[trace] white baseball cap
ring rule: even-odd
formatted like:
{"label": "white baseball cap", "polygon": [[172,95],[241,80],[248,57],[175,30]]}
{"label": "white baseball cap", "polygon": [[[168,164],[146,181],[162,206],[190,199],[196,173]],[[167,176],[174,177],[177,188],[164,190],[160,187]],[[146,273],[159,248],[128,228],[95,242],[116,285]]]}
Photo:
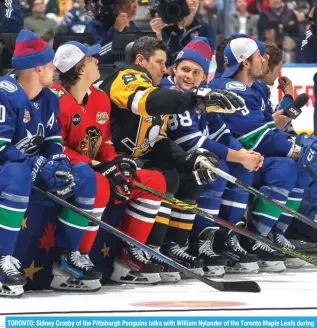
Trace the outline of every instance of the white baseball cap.
{"label": "white baseball cap", "polygon": [[55,54],[54,58],[53,63],[58,70],[63,73],[67,72],[69,70],[82,60],[86,56],[90,56],[95,55],[99,53],[101,49],[101,45],[98,44],[88,47],[76,41],[69,41],[58,48]]}
{"label": "white baseball cap", "polygon": [[247,59],[254,53],[258,50],[258,46],[255,40],[248,38],[239,38],[232,40],[225,48],[224,53],[225,61],[228,63],[221,77],[229,77],[233,75],[238,69],[240,65],[243,61]]}

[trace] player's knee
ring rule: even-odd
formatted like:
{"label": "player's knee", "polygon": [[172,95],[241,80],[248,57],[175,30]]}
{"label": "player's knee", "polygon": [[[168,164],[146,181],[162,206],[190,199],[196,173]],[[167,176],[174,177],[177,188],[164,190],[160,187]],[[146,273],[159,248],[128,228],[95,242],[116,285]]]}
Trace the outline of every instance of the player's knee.
{"label": "player's knee", "polygon": [[219,163],[219,168],[223,171],[227,173],[229,173],[229,167],[227,163],[223,160],[220,160]]}
{"label": "player's knee", "polygon": [[77,187],[80,188],[88,189],[92,192],[94,191],[96,192],[97,187],[95,171],[87,164],[85,163],[78,163],[72,166],[72,173],[74,177]]}
{"label": "player's knee", "polygon": [[137,172],[137,176],[139,181],[143,184],[147,185],[147,186],[156,190],[160,192],[165,193],[167,189],[167,183],[163,173],[157,170],[142,170]]}
{"label": "player's knee", "polygon": [[5,184],[5,189],[15,194],[25,195],[29,195],[31,190],[32,182],[31,169],[27,164],[19,162],[13,162],[5,164],[2,171],[2,178],[1,176],[2,182],[8,181]]}
{"label": "player's knee", "polygon": [[170,194],[175,195],[177,191],[179,188],[180,182],[180,178],[178,173],[176,169],[172,168],[171,169],[167,169],[160,172],[164,176],[166,184],[166,192]]}
{"label": "player's knee", "polygon": [[283,180],[287,180],[291,182],[291,181],[295,183],[298,173],[298,166],[296,162],[293,159],[289,158],[279,158],[279,161],[281,161],[279,173],[280,178]]}

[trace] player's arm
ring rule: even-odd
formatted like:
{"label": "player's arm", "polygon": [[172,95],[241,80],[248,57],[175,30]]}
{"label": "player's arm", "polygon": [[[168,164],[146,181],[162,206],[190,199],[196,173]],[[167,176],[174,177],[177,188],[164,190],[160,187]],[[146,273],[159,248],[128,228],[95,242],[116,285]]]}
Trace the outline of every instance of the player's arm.
{"label": "player's arm", "polygon": [[60,106],[58,97],[50,91],[51,96],[49,99],[49,103],[50,109],[48,117],[48,120],[46,124],[47,128],[46,129],[45,139],[40,149],[40,154],[46,158],[54,155],[63,153],[64,150],[60,127],[57,121],[57,117],[60,110]]}
{"label": "player's arm", "polygon": [[168,114],[178,114],[183,113],[189,109],[196,109],[202,112],[214,107],[226,109],[238,108],[242,106],[241,100],[229,93],[225,95],[220,92],[210,92],[203,96],[194,92],[182,93],[176,90],[158,88],[153,86],[152,82],[146,73],[133,70],[127,70],[119,72],[113,80],[106,81],[99,86],[109,95],[112,102],[119,108],[129,110],[135,114],[145,117],[149,117]]}
{"label": "player's arm", "polygon": [[112,142],[112,138],[110,128],[110,120],[111,106],[109,97],[105,94],[102,100],[105,110],[107,113],[109,118],[105,124],[103,125],[102,136],[102,142],[97,156],[97,160],[100,161],[111,161],[118,156],[118,155],[115,150]]}

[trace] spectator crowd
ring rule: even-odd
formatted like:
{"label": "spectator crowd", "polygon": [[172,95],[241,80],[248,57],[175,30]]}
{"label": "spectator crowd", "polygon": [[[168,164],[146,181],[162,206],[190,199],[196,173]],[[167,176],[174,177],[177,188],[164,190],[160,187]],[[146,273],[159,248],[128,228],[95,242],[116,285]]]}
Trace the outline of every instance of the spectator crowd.
{"label": "spectator crowd", "polygon": [[[186,0],[189,8],[189,15],[176,24],[165,24],[156,12],[152,15],[150,9],[157,5],[157,0],[114,0],[115,16],[112,21],[103,21],[100,14],[100,1],[92,0],[93,10],[87,7],[84,0],[16,0],[8,1],[0,0],[0,5],[6,13],[16,9],[19,3],[23,10],[23,18],[22,27],[32,30],[52,45],[56,34],[73,34],[88,33],[92,35],[96,42],[101,44],[101,63],[112,63],[112,42],[116,34],[128,32],[153,32],[158,39],[162,39],[169,49],[168,64],[172,63],[181,49],[195,36],[203,36],[207,38],[213,50],[223,38],[233,33],[240,33],[247,34],[256,39],[277,45],[284,52],[284,63],[298,63],[303,62],[301,51],[301,43],[309,29],[309,15],[311,8],[315,5],[314,0],[227,0],[226,9],[229,15],[224,15],[224,0]],[[2,28],[2,32],[18,32],[8,25],[8,30]],[[22,24],[16,23],[15,28]],[[11,14],[11,18],[15,15]]]}

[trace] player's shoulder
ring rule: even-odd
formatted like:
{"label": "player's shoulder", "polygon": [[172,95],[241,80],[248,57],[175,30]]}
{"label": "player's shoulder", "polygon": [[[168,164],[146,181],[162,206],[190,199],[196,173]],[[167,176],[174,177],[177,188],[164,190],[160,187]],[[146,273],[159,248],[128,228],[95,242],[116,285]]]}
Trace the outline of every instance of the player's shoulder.
{"label": "player's shoulder", "polygon": [[259,92],[262,96],[269,97],[270,93],[270,90],[268,86],[263,82],[258,80],[254,82],[251,88],[257,92]]}
{"label": "player's shoulder", "polygon": [[64,88],[63,88],[61,84],[53,84],[51,88],[50,87],[50,91],[56,95],[59,99],[61,99],[69,94],[68,93]]}
{"label": "player's shoulder", "polygon": [[166,76],[168,77],[164,77],[161,81],[160,84],[160,88],[173,89],[180,90],[180,89],[176,83],[175,82],[173,77],[171,76]]}
{"label": "player's shoulder", "polygon": [[228,78],[217,78],[208,83],[208,87],[211,88],[216,88],[223,89],[237,93],[244,93],[248,91],[248,86],[242,82],[234,79]]}
{"label": "player's shoulder", "polygon": [[49,102],[49,103],[58,101],[59,98],[57,94],[51,89],[53,88],[43,88],[40,95],[42,99],[45,99],[45,101]]}
{"label": "player's shoulder", "polygon": [[19,85],[19,84],[15,78],[10,76],[1,76],[0,79],[0,91],[2,96],[6,96],[8,98],[15,97],[23,91],[23,90]]}

